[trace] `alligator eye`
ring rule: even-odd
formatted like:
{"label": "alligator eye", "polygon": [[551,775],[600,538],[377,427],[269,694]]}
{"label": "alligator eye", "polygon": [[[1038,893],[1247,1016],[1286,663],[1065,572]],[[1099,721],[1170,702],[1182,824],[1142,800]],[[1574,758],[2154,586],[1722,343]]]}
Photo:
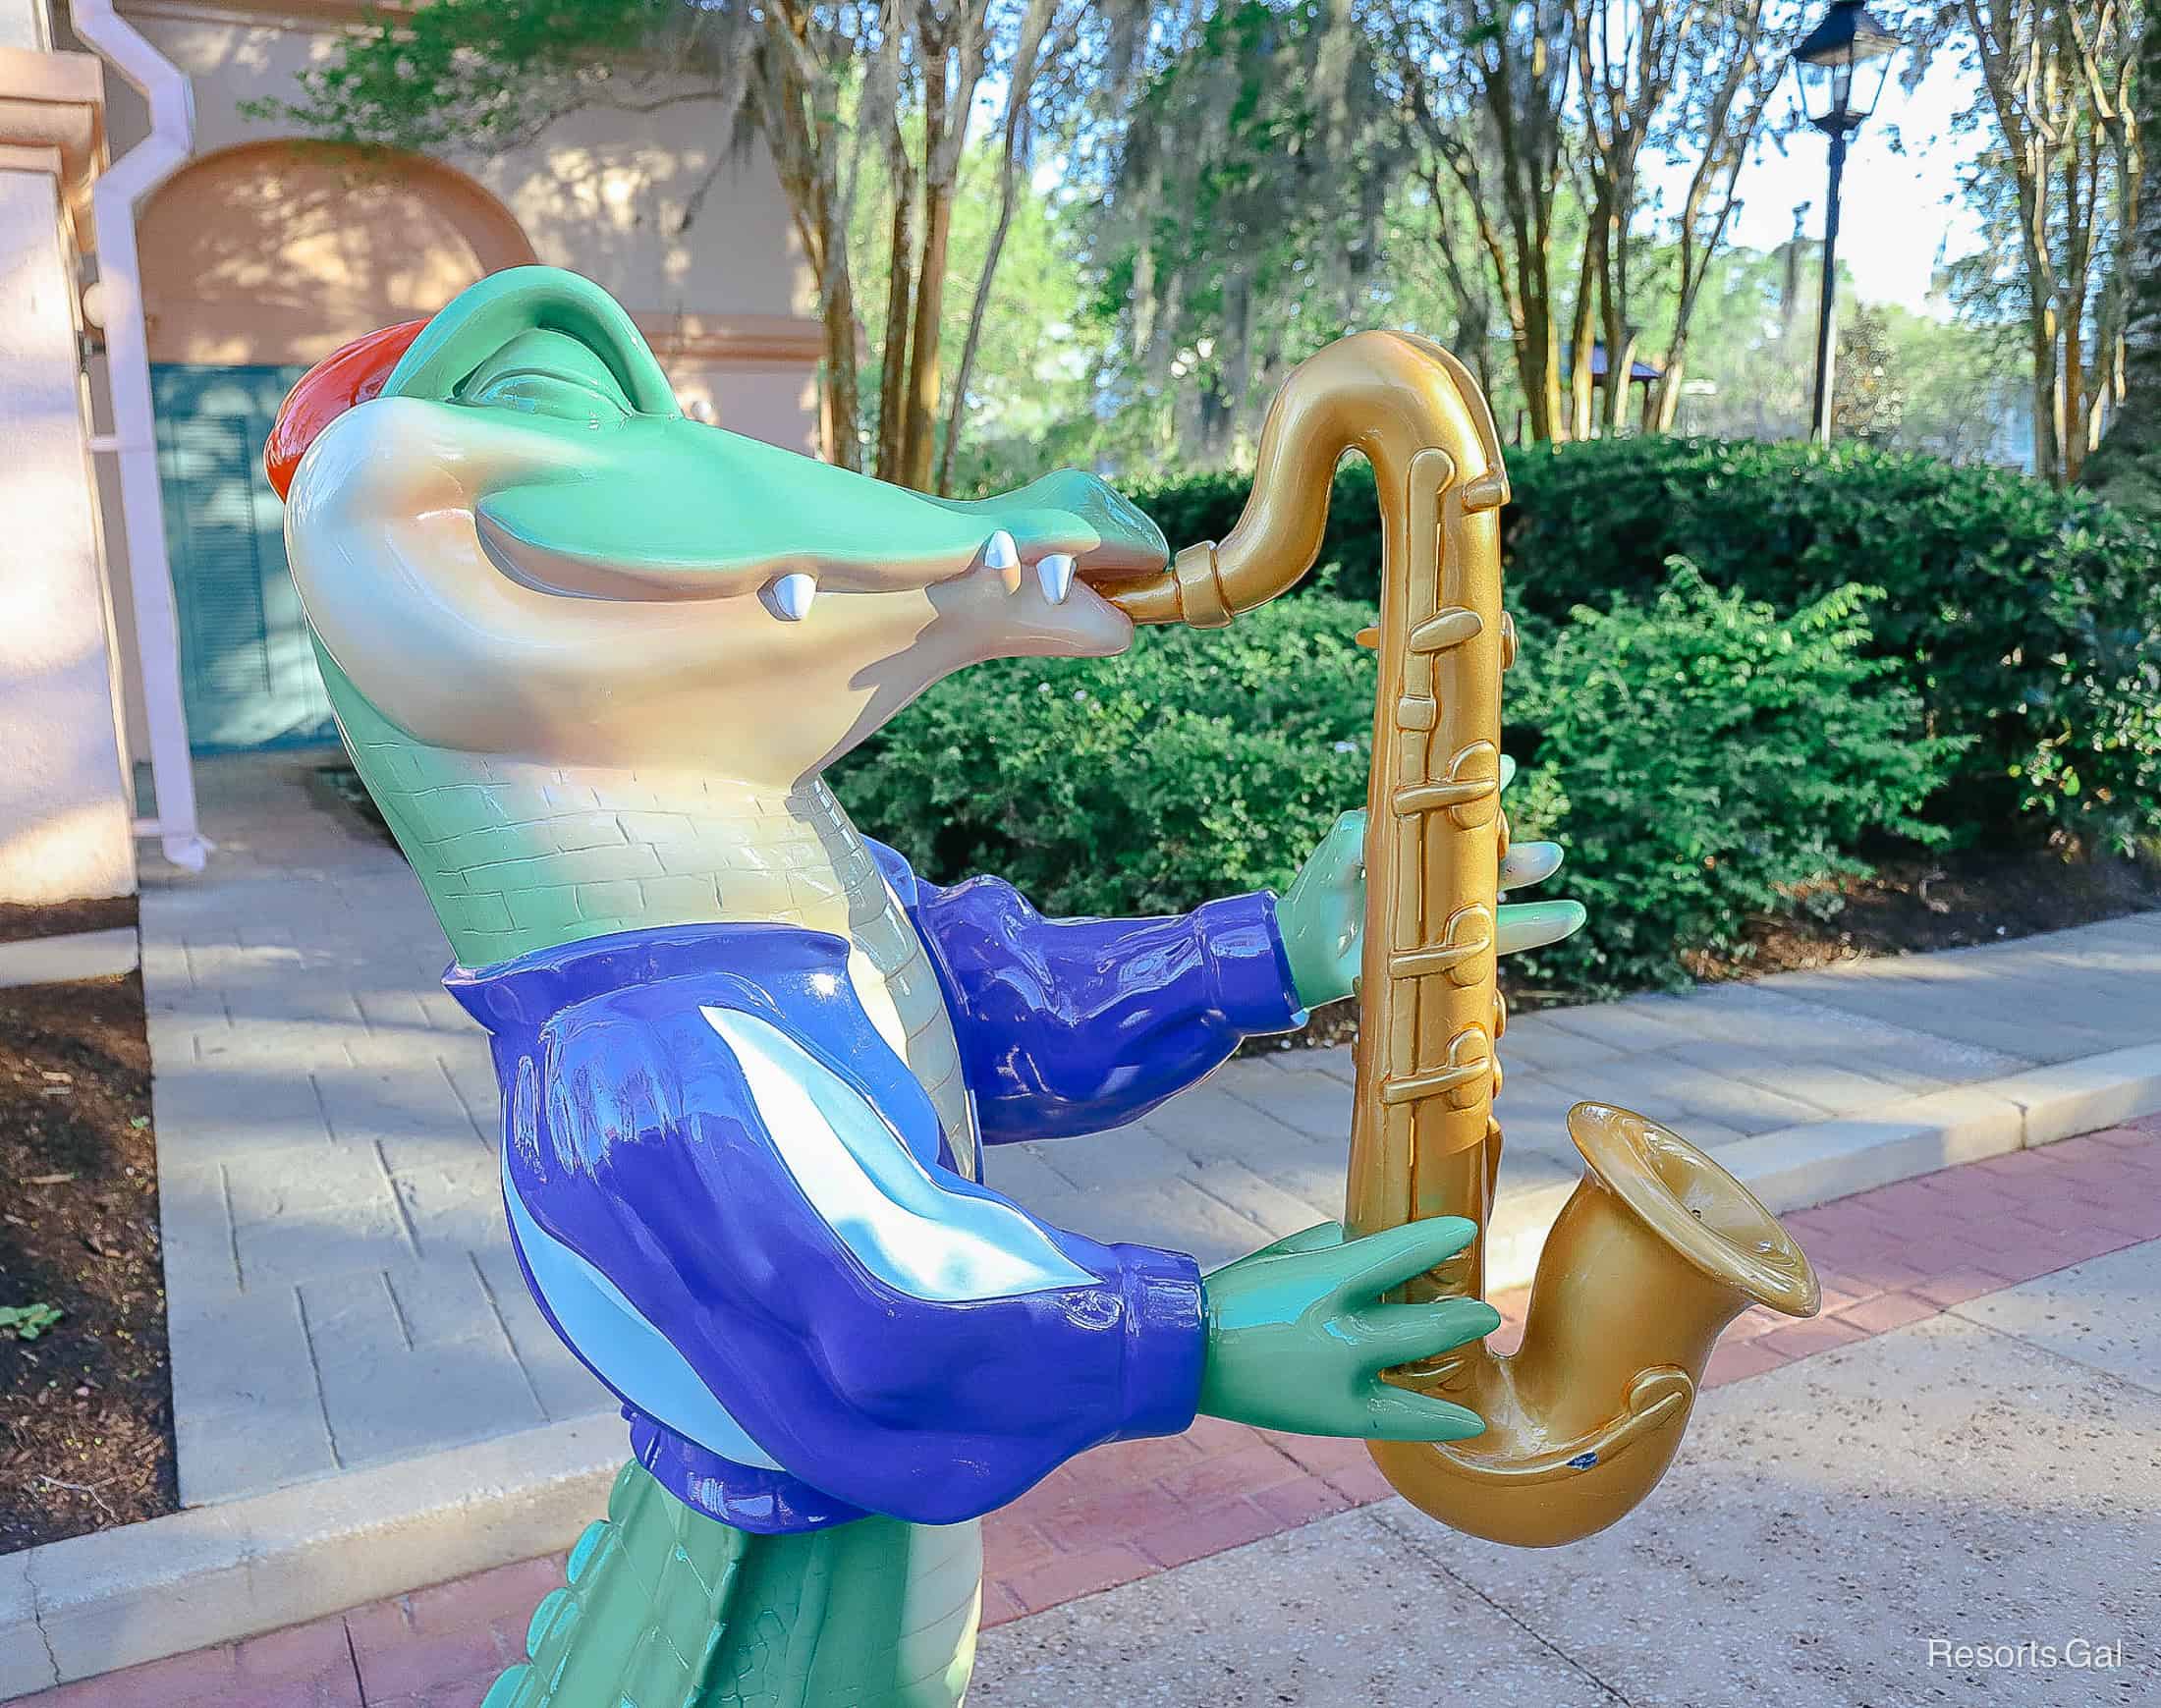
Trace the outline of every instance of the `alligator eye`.
{"label": "alligator eye", "polygon": [[496,375],[463,401],[478,406],[509,408],[523,413],[582,422],[594,427],[613,425],[627,419],[628,412],[620,401],[593,386],[557,374],[527,369]]}

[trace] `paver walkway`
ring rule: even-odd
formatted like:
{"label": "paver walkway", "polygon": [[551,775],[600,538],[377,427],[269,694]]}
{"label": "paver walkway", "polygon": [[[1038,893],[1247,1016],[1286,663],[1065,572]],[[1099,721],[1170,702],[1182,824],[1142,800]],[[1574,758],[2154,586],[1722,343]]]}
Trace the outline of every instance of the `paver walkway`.
{"label": "paver walkway", "polygon": [[[518,1278],[503,1231],[493,1148],[498,1102],[482,1035],[438,986],[448,951],[416,884],[397,853],[310,793],[311,754],[204,761],[197,776],[203,823],[220,848],[205,873],[152,875],[142,897],[143,972],[149,1009],[182,1500],[194,1506],[603,1409],[613,1404],[546,1331]],[[2161,913],[2019,942],[1518,1019],[1508,1026],[1504,1194],[1562,1185],[1579,1172],[1561,1116],[1579,1097],[1609,1097],[1665,1122],[1715,1152],[1749,1135],[1873,1109],[1898,1098],[2154,1040],[2161,1032]],[[1211,1264],[1339,1212],[1351,1098],[1349,1051],[1323,1049],[1239,1062],[1132,1128],[1093,1139],[994,1152],[989,1180],[1049,1219],[1092,1236],[1176,1245]]]}
{"label": "paver walkway", "polygon": [[[1840,1708],[1987,1699],[2134,1707],[2161,1694],[2161,1592],[2151,1580],[2161,1494],[2161,1117],[1847,1197],[1796,1218],[1825,1279],[1825,1316],[1808,1326],[1745,1316],[1720,1345],[1683,1460],[1642,1510],[1612,1531],[1568,1550],[1518,1553],[1447,1533],[1392,1497],[1359,1445],[1268,1434],[1205,1419],[1184,1438],[1122,1444],[1083,1456],[986,1523],[985,1625],[972,1708],[1071,1708],[1077,1703],[1347,1708],[1466,1696],[1561,1708],[1621,1703]],[[31,1708],[472,1708],[501,1668],[522,1656],[529,1611],[561,1579],[561,1556],[498,1569],[271,1634],[80,1682],[25,1701]],[[2012,1678],[1927,1666],[1929,1637],[1966,1642],[2128,1642],[2123,1671]]]}

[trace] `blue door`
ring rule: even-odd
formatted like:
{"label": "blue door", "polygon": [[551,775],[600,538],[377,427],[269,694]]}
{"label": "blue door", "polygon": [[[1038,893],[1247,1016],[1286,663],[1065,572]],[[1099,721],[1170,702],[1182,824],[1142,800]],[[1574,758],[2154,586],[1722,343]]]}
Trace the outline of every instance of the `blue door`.
{"label": "blue door", "polygon": [[335,741],[335,730],[284,553],[282,506],[262,471],[262,449],[283,397],[305,370],[296,366],[207,366],[160,363],[151,373],[166,531],[174,582],[184,701],[192,743],[196,751],[215,752]]}

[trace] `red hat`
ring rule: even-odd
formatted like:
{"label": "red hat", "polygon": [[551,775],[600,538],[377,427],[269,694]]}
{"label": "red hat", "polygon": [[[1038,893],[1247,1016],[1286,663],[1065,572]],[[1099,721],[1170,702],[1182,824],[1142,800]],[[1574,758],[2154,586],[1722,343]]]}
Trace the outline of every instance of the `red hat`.
{"label": "red hat", "polygon": [[299,463],[313,440],[333,420],[349,409],[377,397],[405,353],[428,323],[424,318],[385,327],[347,344],[308,370],[283,402],[264,448],[264,468],[273,488],[283,501]]}

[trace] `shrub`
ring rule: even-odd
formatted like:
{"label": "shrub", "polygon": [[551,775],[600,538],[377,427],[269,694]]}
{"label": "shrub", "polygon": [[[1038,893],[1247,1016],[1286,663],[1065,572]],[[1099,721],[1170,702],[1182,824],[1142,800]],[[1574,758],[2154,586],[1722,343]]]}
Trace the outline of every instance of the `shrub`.
{"label": "shrub", "polygon": [[1577,939],[1525,959],[1525,975],[1577,989],[1686,982],[1679,958],[1687,950],[1738,951],[1748,916],[1791,906],[1792,892],[1837,875],[1867,872],[1856,851],[1882,833],[1937,842],[1946,833],[1915,818],[1920,803],[1942,784],[1961,743],[1921,736],[1919,696],[1898,681],[1895,662],[1865,656],[1880,589],[1842,585],[1781,619],[1769,605],[1711,587],[1694,566],[1677,558],[1652,601],[1615,600],[1605,612],[1580,606],[1550,639],[1533,630],[1511,681],[1520,695],[1511,710],[1536,733],[1510,808],[1514,833],[1561,842],[1569,859],[1553,888],[1585,903],[1590,919]]}
{"label": "shrub", "polygon": [[[1510,451],[1514,501],[1504,524],[1512,606],[1559,622],[1576,605],[1656,593],[1675,555],[1690,559],[1711,584],[1791,610],[1856,579],[1886,589],[1873,615],[1871,652],[1897,662],[1937,735],[1971,737],[1929,813],[1966,834],[2003,834],[2022,810],[2091,843],[2121,846],[2161,831],[2161,799],[2149,785],[2161,756],[2153,704],[2161,695],[2161,538],[2148,525],[2082,493],[2062,493],[2009,471],[1876,450],[1643,437]],[[1379,548],[1370,472],[1360,464],[1339,471],[1322,563],[1338,565],[1329,584],[1341,596],[1372,599],[1377,589]],[[1177,544],[1226,532],[1245,498],[1242,483],[1204,476],[1136,495]]]}
{"label": "shrub", "polygon": [[2003,827],[2022,808],[2088,840],[2127,846],[2141,826],[2161,826],[2161,803],[2141,782],[2161,760],[2151,718],[2138,715],[2161,690],[2161,540],[2144,523],[2082,493],[2062,493],[2013,472],[1857,447],[1822,452],[1804,446],[1645,438],[1519,452],[1510,462],[1520,516],[1511,535],[1515,596],[1538,609],[1655,585],[1668,556],[1688,556],[1711,582],[1789,609],[1853,579],[1882,585],[1887,595],[1874,614],[1875,651],[1902,663],[1937,733],[1973,737],[1933,815],[1963,827]]}
{"label": "shrub", "polygon": [[1089,661],[1013,660],[975,666],[940,684],[832,774],[836,790],[867,831],[896,845],[928,876],[950,879],[979,870],[1007,876],[1048,913],[1138,914],[1182,910],[1211,897],[1258,887],[1282,889],[1339,812],[1363,803],[1376,674],[1373,657],[1352,640],[1367,618],[1360,607],[1322,597],[1271,603],[1226,631],[1145,630],[1123,658]]}
{"label": "shrub", "polygon": [[[1919,737],[1917,700],[1866,647],[1866,591],[1843,587],[1782,622],[1765,606],[1714,590],[1683,564],[1651,604],[1579,611],[1560,632],[1534,619],[1511,685],[1509,749],[1528,763],[1509,798],[1518,834],[1561,840],[1570,862],[1551,888],[1591,908],[1584,942],[1548,951],[1528,964],[1533,977],[1588,988],[1678,980],[1682,950],[1734,947],[1746,914],[1785,905],[1782,890],[1863,868],[1854,851],[1876,832],[1941,837],[1912,818],[1913,805],[1937,786],[1956,744]],[[833,774],[837,790],[866,830],[896,844],[931,878],[1000,872],[1051,913],[1133,914],[1178,910],[1243,888],[1283,888],[1337,813],[1364,799],[1376,669],[1351,638],[1367,614],[1361,604],[1319,595],[1273,602],[1222,632],[1146,631],[1124,658],[1077,663],[1025,660],[979,666],[940,684]]]}

